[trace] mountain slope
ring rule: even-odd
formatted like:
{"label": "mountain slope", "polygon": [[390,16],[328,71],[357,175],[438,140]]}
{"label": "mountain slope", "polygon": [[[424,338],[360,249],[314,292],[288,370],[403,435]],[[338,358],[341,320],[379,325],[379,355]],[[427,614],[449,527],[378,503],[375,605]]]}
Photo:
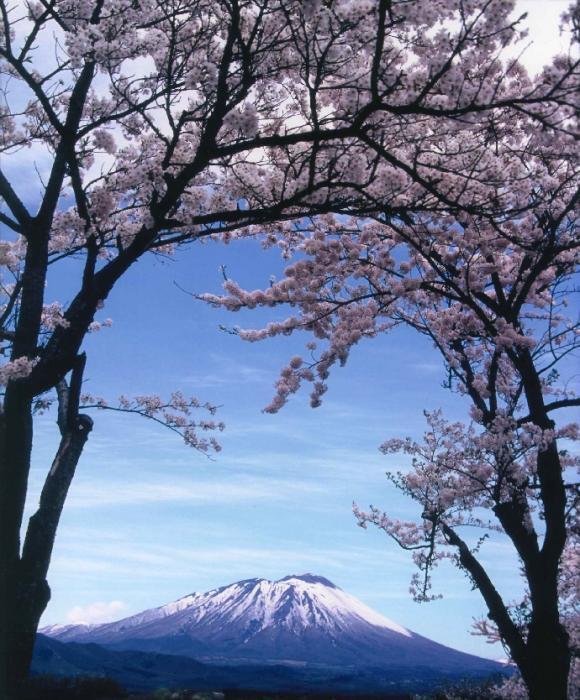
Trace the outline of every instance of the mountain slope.
{"label": "mountain slope", "polygon": [[498,664],[448,648],[415,634],[372,610],[322,577],[307,574],[300,576],[288,576],[278,581],[255,579],[242,581],[204,593],[195,593],[164,606],[146,611],[116,622],[91,626],[53,626],[40,631],[60,641],[93,642],[114,649],[129,649],[187,656],[209,663],[302,663],[357,667],[379,667],[385,669],[412,669],[443,674],[483,674],[499,671]]}
{"label": "mountain slope", "polygon": [[198,691],[234,689],[251,691],[305,693],[346,693],[351,694],[374,693],[398,693],[429,692],[443,684],[460,680],[465,674],[444,677],[434,671],[404,669],[386,672],[379,669],[313,665],[264,664],[230,665],[205,665],[183,656],[136,651],[114,651],[95,644],[63,643],[39,634],[35,646],[32,669],[34,674],[68,677],[94,675],[112,678],[131,691],[150,691],[160,687],[187,688]]}

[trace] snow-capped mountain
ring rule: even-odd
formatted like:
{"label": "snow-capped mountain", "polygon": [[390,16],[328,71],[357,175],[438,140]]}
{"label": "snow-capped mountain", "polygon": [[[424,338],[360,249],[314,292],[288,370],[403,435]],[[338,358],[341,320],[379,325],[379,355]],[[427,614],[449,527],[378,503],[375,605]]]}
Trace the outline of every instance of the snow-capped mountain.
{"label": "snow-capped mountain", "polygon": [[299,576],[288,576],[277,581],[262,579],[245,580],[204,593],[194,593],[171,603],[115,622],[97,625],[69,625],[44,628],[41,633],[64,642],[92,642],[114,649],[151,651],[188,656],[210,663],[233,663],[306,662],[318,664],[397,668],[419,667],[441,671],[494,672],[496,664],[443,646],[418,635],[377,613],[323,577],[306,574]]}

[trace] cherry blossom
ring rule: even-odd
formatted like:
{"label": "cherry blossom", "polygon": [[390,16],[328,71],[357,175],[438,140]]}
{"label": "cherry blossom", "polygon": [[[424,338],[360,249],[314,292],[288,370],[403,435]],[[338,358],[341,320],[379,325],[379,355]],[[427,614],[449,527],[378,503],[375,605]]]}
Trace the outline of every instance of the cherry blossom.
{"label": "cherry blossom", "polygon": [[201,409],[207,411],[212,418],[217,412],[217,407],[207,403],[201,404],[199,400],[194,397],[187,398],[180,392],[174,392],[166,401],[157,395],[142,395],[131,398],[121,395],[116,403],[109,403],[105,399],[87,394],[82,394],[79,401],[84,411],[93,408],[135,414],[151,420],[175,432],[182,437],[185,443],[201,452],[206,453],[210,451],[221,452],[221,447],[215,437],[205,438],[200,436],[200,432],[215,431],[222,431],[226,428],[223,422],[217,422],[212,419],[194,419],[194,413]]}

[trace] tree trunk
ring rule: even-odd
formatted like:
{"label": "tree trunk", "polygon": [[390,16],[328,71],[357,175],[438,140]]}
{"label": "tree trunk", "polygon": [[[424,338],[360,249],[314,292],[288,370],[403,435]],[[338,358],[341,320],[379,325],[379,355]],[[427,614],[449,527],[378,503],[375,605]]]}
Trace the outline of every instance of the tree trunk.
{"label": "tree trunk", "polygon": [[568,700],[568,682],[571,659],[568,634],[561,624],[556,623],[556,625],[542,625],[530,626],[528,642],[528,662],[526,672],[523,676],[529,692],[530,700]]}
{"label": "tree trunk", "polygon": [[[18,700],[21,695],[19,688],[26,679],[29,673],[36,633],[40,619],[50,599],[50,589],[46,579],[61,513],[79,460],[93,425],[91,417],[77,413],[85,357],[81,354],[73,371],[70,390],[65,383],[59,387],[59,423],[61,434],[60,445],[45,480],[37,511],[30,518],[21,554],[18,537],[15,545],[13,541],[20,530],[23,506],[10,513],[13,518],[2,517],[4,532],[12,535],[12,539],[5,539],[4,544],[13,544],[0,549],[0,700]],[[5,449],[2,457],[5,461],[3,475],[11,475],[9,454]],[[0,484],[5,496],[10,483],[3,479]],[[26,485],[26,480],[18,473],[17,483]],[[29,467],[29,453],[25,466]]]}
{"label": "tree trunk", "polygon": [[50,599],[50,589],[45,579],[32,580],[22,576],[20,561],[18,566],[2,578],[0,601],[0,697],[4,700],[17,700],[21,696],[20,689],[29,672],[37,628],[41,617]]}
{"label": "tree trunk", "polygon": [[[32,585],[23,585],[20,555],[20,534],[30,462],[30,451],[32,439],[31,397],[16,383],[7,388],[2,411],[0,415],[0,698],[18,698],[16,685],[28,671],[34,636],[29,632],[33,611],[42,607],[40,589]],[[45,591],[44,597],[49,598]]]}

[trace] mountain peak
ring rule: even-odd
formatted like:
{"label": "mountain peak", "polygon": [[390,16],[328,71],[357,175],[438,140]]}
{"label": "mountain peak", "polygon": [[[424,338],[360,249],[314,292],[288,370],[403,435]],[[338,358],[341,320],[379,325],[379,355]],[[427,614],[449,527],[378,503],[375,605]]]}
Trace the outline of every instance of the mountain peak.
{"label": "mountain peak", "polygon": [[284,582],[288,581],[297,580],[307,583],[317,584],[315,583],[321,584],[329,588],[340,590],[337,586],[325,577],[309,573],[307,573],[300,575],[288,575],[275,582],[277,583]]}
{"label": "mountain peak", "polygon": [[296,653],[305,653],[301,646],[304,636],[327,638],[331,647],[336,639],[346,633],[372,629],[371,634],[379,630],[409,638],[411,634],[408,630],[374,611],[324,577],[310,573],[299,574],[289,575],[275,581],[262,578],[247,579],[202,593],[194,593],[160,607],[142,612],[119,621],[96,626],[89,629],[74,626],[63,629],[45,630],[47,634],[64,641],[90,641],[105,643],[146,638],[186,637],[207,643],[210,638],[219,637],[227,630],[228,638],[234,639],[238,635],[244,653],[262,638],[280,638],[278,653],[287,654],[288,645],[296,647]]}

